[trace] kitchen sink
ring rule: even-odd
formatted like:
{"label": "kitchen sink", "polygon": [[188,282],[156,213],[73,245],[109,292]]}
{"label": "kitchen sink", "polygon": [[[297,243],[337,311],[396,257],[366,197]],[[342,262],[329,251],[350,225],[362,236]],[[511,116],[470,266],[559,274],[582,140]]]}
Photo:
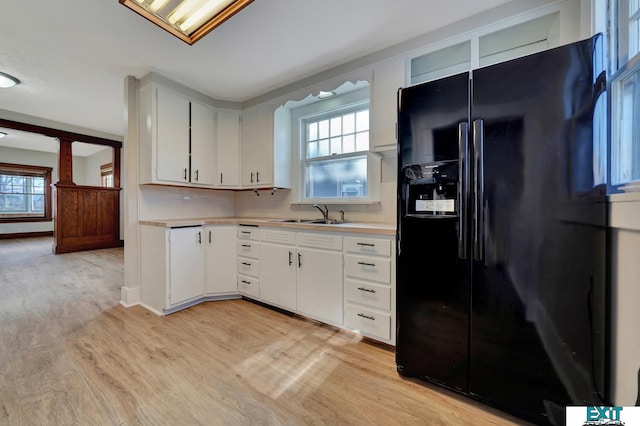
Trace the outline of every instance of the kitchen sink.
{"label": "kitchen sink", "polygon": [[333,224],[331,225],[339,224],[350,223],[346,221],[339,221],[332,219],[278,219],[271,222],[286,223],[292,223],[315,224]]}
{"label": "kitchen sink", "polygon": [[316,224],[333,224],[333,225],[337,224],[350,223],[345,221],[340,221],[332,219],[318,219],[316,220],[312,220],[307,222],[307,223]]}

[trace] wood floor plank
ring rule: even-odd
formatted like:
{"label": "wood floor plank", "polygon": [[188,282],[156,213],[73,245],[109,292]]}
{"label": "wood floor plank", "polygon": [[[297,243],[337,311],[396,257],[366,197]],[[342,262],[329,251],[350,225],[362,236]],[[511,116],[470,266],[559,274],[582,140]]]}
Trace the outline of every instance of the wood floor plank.
{"label": "wood floor plank", "polygon": [[210,302],[161,318],[140,307],[125,308],[118,304],[123,278],[123,248],[57,255],[50,254],[51,238],[0,241],[0,367],[0,424],[17,425],[297,425],[301,424],[320,425],[511,425],[523,422],[465,398],[424,383],[400,377],[395,370],[394,353],[390,349],[362,341],[360,336],[282,313],[242,300]]}

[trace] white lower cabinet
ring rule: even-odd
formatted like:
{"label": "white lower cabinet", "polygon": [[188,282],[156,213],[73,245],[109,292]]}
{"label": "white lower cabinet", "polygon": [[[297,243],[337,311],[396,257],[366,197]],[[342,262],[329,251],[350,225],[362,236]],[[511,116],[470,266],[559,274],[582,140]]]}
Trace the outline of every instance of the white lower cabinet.
{"label": "white lower cabinet", "polygon": [[255,226],[249,226],[239,225],[237,229],[237,258],[236,262],[237,268],[237,289],[239,293],[251,298],[258,299],[260,296],[260,262],[259,258],[260,254],[259,245],[259,228]]}
{"label": "white lower cabinet", "polygon": [[195,299],[203,295],[204,287],[204,261],[203,228],[199,227],[172,228],[169,233],[169,240],[170,274],[168,298],[168,306],[174,306]]}
{"label": "white lower cabinet", "polygon": [[336,325],[342,325],[343,321],[342,294],[342,252],[308,248],[298,248],[298,257],[299,265],[297,279],[297,303],[298,311],[313,318]]}
{"label": "white lower cabinet", "polygon": [[325,322],[336,325],[341,325],[343,321],[342,300],[342,236],[325,233],[308,233],[266,228],[260,228],[260,301]]}
{"label": "white lower cabinet", "polygon": [[375,340],[394,345],[396,337],[395,302],[395,240],[392,236],[357,234],[329,231],[311,231],[305,232],[265,226],[255,227],[239,225],[238,229],[237,252],[238,291],[246,297],[317,320],[354,331]]}
{"label": "white lower cabinet", "polygon": [[352,235],[344,237],[344,272],[344,326],[371,338],[395,345],[396,335],[395,294],[395,240],[391,237],[386,237],[362,235]]}
{"label": "white lower cabinet", "polygon": [[261,267],[260,280],[261,286],[260,299],[265,302],[290,311],[296,311],[296,299],[297,251],[295,245],[295,232],[265,229],[261,229],[260,257]]}
{"label": "white lower cabinet", "polygon": [[203,230],[202,226],[170,228],[142,225],[140,229],[141,252],[140,257],[140,291],[142,304],[151,310],[160,315],[172,312],[195,303],[203,296],[205,284],[205,254]]}
{"label": "white lower cabinet", "polygon": [[210,225],[205,227],[204,231],[204,235],[206,250],[206,280],[205,295],[212,296],[237,295],[236,268],[235,269],[236,253],[236,225]]}

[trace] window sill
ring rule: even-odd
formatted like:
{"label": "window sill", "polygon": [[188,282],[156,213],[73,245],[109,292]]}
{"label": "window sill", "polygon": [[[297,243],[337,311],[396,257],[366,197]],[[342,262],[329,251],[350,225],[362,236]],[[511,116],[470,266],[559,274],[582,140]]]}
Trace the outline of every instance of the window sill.
{"label": "window sill", "polygon": [[609,208],[610,217],[609,218],[609,224],[611,228],[635,231],[640,231],[640,191],[636,191],[634,192],[630,192],[610,195],[609,198],[610,203]]}

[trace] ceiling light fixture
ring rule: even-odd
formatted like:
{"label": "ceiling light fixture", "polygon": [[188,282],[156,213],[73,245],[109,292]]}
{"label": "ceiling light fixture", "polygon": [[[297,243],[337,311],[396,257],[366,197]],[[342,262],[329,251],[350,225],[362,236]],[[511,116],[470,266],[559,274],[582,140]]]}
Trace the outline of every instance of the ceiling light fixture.
{"label": "ceiling light fixture", "polygon": [[328,91],[320,91],[318,95],[316,96],[320,99],[325,99],[336,95],[336,92],[332,91],[326,92]]}
{"label": "ceiling light fixture", "polygon": [[14,86],[20,83],[20,81],[16,78],[8,74],[1,72],[0,73],[0,88],[9,88]]}
{"label": "ceiling light fixture", "polygon": [[254,0],[119,0],[120,3],[182,40],[191,45],[230,18],[252,2]]}

